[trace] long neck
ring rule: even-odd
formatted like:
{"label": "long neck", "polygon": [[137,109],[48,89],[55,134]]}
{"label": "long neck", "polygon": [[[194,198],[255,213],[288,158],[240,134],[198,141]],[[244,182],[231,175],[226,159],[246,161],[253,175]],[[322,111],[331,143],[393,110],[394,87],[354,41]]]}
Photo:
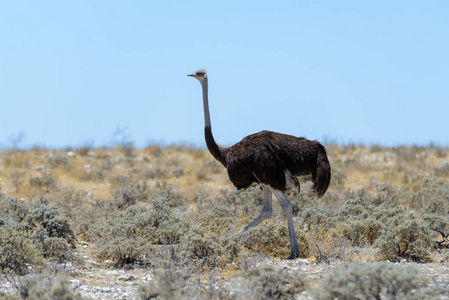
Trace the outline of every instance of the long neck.
{"label": "long neck", "polygon": [[219,160],[226,167],[226,161],[223,154],[222,149],[216,143],[212,134],[210,115],[209,111],[208,98],[208,85],[207,78],[203,81],[201,81],[203,96],[204,119],[205,123],[205,136],[206,144],[208,149],[215,159]]}

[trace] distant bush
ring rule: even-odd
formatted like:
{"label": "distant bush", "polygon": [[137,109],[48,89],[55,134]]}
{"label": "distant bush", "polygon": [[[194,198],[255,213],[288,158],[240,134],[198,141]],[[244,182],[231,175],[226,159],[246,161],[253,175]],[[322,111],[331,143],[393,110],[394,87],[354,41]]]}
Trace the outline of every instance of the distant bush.
{"label": "distant bush", "polygon": [[435,176],[442,177],[449,177],[449,163],[447,163],[441,167],[436,167],[434,170],[434,172]]}
{"label": "distant bush", "polygon": [[125,208],[130,206],[131,205],[135,205],[137,202],[137,194],[136,190],[132,187],[126,187],[124,188],[115,190],[113,194],[115,203],[116,204],[118,208]]}
{"label": "distant bush", "polygon": [[56,187],[56,182],[53,177],[47,176],[44,176],[40,177],[31,177],[30,180],[30,185],[31,187],[35,187],[41,189],[45,191],[47,191],[51,189]]}
{"label": "distant bush", "polygon": [[427,213],[449,214],[449,184],[446,184],[443,180],[428,179],[424,179],[417,183],[412,186],[413,192],[411,196],[410,202],[410,206],[414,209],[418,210],[422,210]]}
{"label": "distant bush", "polygon": [[428,287],[428,280],[424,277],[419,275],[416,269],[412,268],[405,268],[393,264],[385,263],[377,263],[373,265],[369,264],[353,265],[347,268],[337,268],[333,270],[322,279],[317,287],[312,290],[313,298],[318,300],[339,299],[339,300],[350,299],[429,299],[433,297],[437,299],[448,292],[438,286]]}
{"label": "distant bush", "polygon": [[250,282],[249,285],[251,287],[252,291],[251,295],[253,299],[293,299],[300,293],[306,290],[308,286],[307,282],[299,272],[292,272],[282,269],[276,269],[272,266],[266,265],[264,266],[250,269],[244,273],[244,277],[248,278]]}
{"label": "distant bush", "polygon": [[52,156],[47,159],[47,166],[51,168],[61,168],[70,169],[70,164],[68,160],[67,156],[59,155],[55,155],[57,156]]}
{"label": "distant bush", "polygon": [[147,197],[151,202],[160,198],[164,198],[166,203],[171,207],[178,207],[187,204],[187,199],[178,189],[178,188],[164,181],[165,182],[157,182],[153,188],[148,189],[148,195]]}

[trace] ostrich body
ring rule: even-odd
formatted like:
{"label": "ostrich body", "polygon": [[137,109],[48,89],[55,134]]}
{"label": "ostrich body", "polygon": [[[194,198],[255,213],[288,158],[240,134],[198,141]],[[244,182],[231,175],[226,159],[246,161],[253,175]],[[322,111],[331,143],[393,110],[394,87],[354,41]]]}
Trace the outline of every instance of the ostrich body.
{"label": "ostrich body", "polygon": [[283,192],[290,189],[296,190],[299,194],[300,185],[295,175],[312,175],[313,189],[318,197],[323,196],[329,185],[331,176],[329,163],[324,146],[316,141],[311,141],[304,138],[268,131],[263,131],[247,136],[236,144],[228,148],[221,147],[216,144],[212,134],[208,100],[208,83],[206,70],[200,70],[188,75],[199,80],[201,84],[203,93],[203,103],[205,123],[205,137],[207,146],[211,154],[226,168],[230,179],[237,189],[247,188],[255,183],[261,185],[264,193],[264,207],[259,216],[246,226],[243,231],[253,227],[272,215],[272,193],[276,197],[286,215],[290,238],[291,252],[289,259],[299,258],[300,252],[293,223],[292,212],[292,205]]}

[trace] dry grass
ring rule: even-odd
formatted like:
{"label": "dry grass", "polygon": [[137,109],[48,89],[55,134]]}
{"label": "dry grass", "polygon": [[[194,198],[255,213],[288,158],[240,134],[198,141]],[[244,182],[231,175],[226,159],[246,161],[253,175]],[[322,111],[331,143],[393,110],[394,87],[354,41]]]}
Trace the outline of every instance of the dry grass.
{"label": "dry grass", "polygon": [[[12,149],[0,153],[0,199],[18,198],[29,207],[44,204],[58,208],[60,215],[68,220],[77,235],[79,250],[84,242],[90,246],[81,249],[88,259],[96,258],[101,267],[128,267],[161,268],[155,261],[170,262],[170,268],[183,272],[171,288],[176,289],[176,284],[186,285],[189,278],[208,278],[214,274],[220,274],[220,279],[214,277],[214,282],[228,283],[267,258],[281,262],[289,253],[288,232],[283,212],[274,204],[274,216],[255,228],[243,234],[238,232],[259,213],[262,207],[262,192],[257,188],[236,192],[228,179],[226,171],[206,150],[180,146],[161,147],[152,145],[144,149],[134,149],[128,144],[112,149],[103,148],[95,149],[87,145],[78,149],[50,150],[38,148],[27,150]],[[304,258],[319,265],[350,264],[355,262],[405,258],[418,261],[436,260],[439,254],[421,238],[425,232],[445,254],[447,243],[441,240],[448,232],[431,232],[449,228],[449,208],[445,211],[438,203],[449,202],[449,149],[439,147],[412,147],[348,146],[328,145],[327,149],[333,176],[329,190],[323,198],[317,199],[312,195],[307,178],[300,179],[302,186],[301,195],[289,195],[293,205],[298,238]],[[406,238],[411,245],[399,244],[400,254],[393,249],[378,249],[389,245],[402,233],[399,227],[395,229],[398,234],[389,236],[382,230],[394,217],[409,216],[416,226],[416,236]],[[200,298],[230,292],[223,290],[206,292],[197,286],[190,288],[200,294]],[[13,220],[13,213],[0,215],[0,222]],[[128,244],[131,236],[135,245],[127,248],[119,246]],[[434,220],[431,227],[422,229],[427,223],[422,220]],[[151,286],[151,293],[160,293],[157,286]],[[243,297],[252,294],[243,290],[238,296]],[[273,270],[270,276],[281,276]],[[439,212],[438,218],[428,216]],[[47,260],[47,269],[53,263]]]}

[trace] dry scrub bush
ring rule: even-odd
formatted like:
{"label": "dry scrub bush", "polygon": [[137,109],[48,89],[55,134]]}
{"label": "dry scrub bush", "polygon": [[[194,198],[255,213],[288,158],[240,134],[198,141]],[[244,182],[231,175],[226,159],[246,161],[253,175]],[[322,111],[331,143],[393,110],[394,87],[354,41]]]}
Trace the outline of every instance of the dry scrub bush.
{"label": "dry scrub bush", "polygon": [[58,155],[54,156],[50,156],[47,160],[46,166],[49,168],[53,169],[56,168],[62,168],[68,171],[70,170],[71,166],[67,157],[68,156],[61,155]]}
{"label": "dry scrub bush", "polygon": [[239,228],[241,220],[239,213],[240,213],[240,209],[235,207],[229,206],[219,205],[210,211],[205,211],[199,215],[198,220],[200,225],[204,228],[213,233],[218,235],[227,233],[232,232],[238,231],[242,228]]}
{"label": "dry scrub bush", "polygon": [[40,228],[44,228],[44,235],[49,238],[61,238],[65,240],[72,248],[75,248],[75,244],[77,240],[76,236],[67,218],[59,215],[59,208],[45,205],[40,205],[33,208],[30,213],[27,217],[27,222],[31,229],[35,231]]}
{"label": "dry scrub bush", "polygon": [[302,292],[306,290],[308,285],[302,273],[297,271],[293,272],[283,269],[276,269],[272,266],[266,265],[264,266],[250,269],[243,274],[249,281],[249,286],[251,287],[250,298],[255,299],[293,299],[296,297]]}
{"label": "dry scrub bush", "polygon": [[148,210],[147,208],[137,205],[130,206],[125,210],[121,212],[115,212],[105,221],[94,224],[86,231],[86,239],[93,240],[96,244],[101,245],[95,255],[101,259],[112,259],[118,267],[125,264],[137,262],[145,262],[148,257],[148,250],[151,245],[159,244],[170,244],[177,243],[189,228],[189,223],[184,219],[176,215],[168,205],[168,200],[164,196],[153,201],[153,209]]}
{"label": "dry scrub bush", "polygon": [[[289,232],[286,224],[275,224],[277,223],[266,222],[265,224],[261,224],[243,233],[241,238],[243,243],[246,247],[263,253],[268,255],[272,255],[278,257],[287,257],[290,253]],[[307,254],[310,252],[309,247],[309,240],[305,232],[299,226],[295,226],[296,234],[299,246],[301,250],[301,255]]]}
{"label": "dry scrub bush", "polygon": [[132,187],[126,187],[124,188],[115,190],[113,193],[115,205],[120,209],[121,208],[126,208],[137,203],[137,199],[138,199],[136,190]]}
{"label": "dry scrub bush", "polygon": [[156,182],[153,188],[146,188],[147,192],[147,199],[151,201],[161,198],[165,198],[165,202],[171,207],[177,207],[185,205],[187,203],[187,199],[177,187],[164,181],[160,182]]}
{"label": "dry scrub bush", "polygon": [[79,293],[75,292],[65,278],[59,277],[32,275],[28,275],[21,278],[16,284],[16,293],[8,293],[0,294],[0,299],[15,299],[38,300],[74,300],[83,299]]}
{"label": "dry scrub bush", "polygon": [[192,262],[198,270],[199,269],[221,267],[225,266],[226,264],[234,262],[238,258],[240,251],[240,246],[238,238],[235,236],[217,235],[200,227],[193,227],[181,238],[181,244],[180,255],[185,262]]}
{"label": "dry scrub bush", "polygon": [[0,226],[0,267],[1,271],[6,271],[10,270],[20,275],[28,273],[30,270],[27,266],[40,266],[44,264],[44,260],[42,255],[33,244],[29,236],[13,227],[5,225]]}
{"label": "dry scrub bush", "polygon": [[397,261],[403,258],[421,262],[429,260],[430,256],[430,252],[433,244],[430,238],[430,233],[428,229],[420,223],[414,214],[404,212],[388,219],[379,237],[375,242],[374,246],[379,248],[379,256],[383,259]]}
{"label": "dry scrub bush", "polygon": [[22,222],[27,214],[29,213],[29,206],[22,201],[16,198],[3,197],[0,193],[0,218],[7,222]]}
{"label": "dry scrub bush", "polygon": [[2,269],[10,269],[20,274],[27,272],[27,264],[39,266],[44,263],[43,258],[50,259],[75,261],[79,258],[74,254],[73,250],[75,247],[76,237],[71,226],[66,218],[58,215],[58,208],[44,205],[36,206],[29,211],[27,206],[21,201],[13,198],[4,198],[0,200],[0,206],[4,209],[0,216],[4,220],[0,226],[0,263]]}
{"label": "dry scrub bush", "polygon": [[352,256],[350,246],[363,247],[367,244],[378,248],[378,254],[381,259],[397,261],[403,258],[418,261],[428,260],[432,244],[428,228],[429,223],[421,222],[413,213],[408,213],[403,209],[394,204],[387,202],[375,203],[387,198],[385,189],[380,189],[380,194],[373,196],[365,194],[355,199],[349,199],[337,210],[330,210],[323,207],[319,208],[313,206],[305,209],[300,214],[302,221],[302,226],[307,230],[309,243],[311,251],[309,254],[314,255],[318,261],[328,261],[336,259],[344,259]]}
{"label": "dry scrub bush", "polygon": [[168,300],[189,299],[194,299],[196,292],[191,279],[191,273],[187,270],[180,268],[176,268],[172,262],[166,261],[160,261],[154,271],[155,279],[144,285],[139,285],[138,291],[139,299],[145,300],[150,299]]}
{"label": "dry scrub bush", "polygon": [[336,268],[324,277],[320,282],[317,288],[312,289],[313,299],[320,300],[337,299],[342,300],[349,299],[398,299],[417,299],[442,299],[441,297],[449,291],[437,285],[429,286],[429,280],[418,274],[417,270],[413,268],[405,268],[393,264],[385,263],[377,263],[373,264],[360,264],[353,265],[347,268]]}
{"label": "dry scrub bush", "polygon": [[423,216],[423,225],[434,233],[434,238],[435,248],[440,249],[444,247],[446,248],[449,247],[449,217],[446,215],[431,214],[427,214]]}
{"label": "dry scrub bush", "polygon": [[442,166],[443,167],[436,167],[434,168],[434,172],[435,176],[448,178],[449,176],[449,163],[447,163]]}
{"label": "dry scrub bush", "polygon": [[411,195],[410,203],[410,207],[417,210],[422,210],[427,213],[449,213],[449,185],[442,180],[431,178],[426,178],[412,185],[413,192]]}

